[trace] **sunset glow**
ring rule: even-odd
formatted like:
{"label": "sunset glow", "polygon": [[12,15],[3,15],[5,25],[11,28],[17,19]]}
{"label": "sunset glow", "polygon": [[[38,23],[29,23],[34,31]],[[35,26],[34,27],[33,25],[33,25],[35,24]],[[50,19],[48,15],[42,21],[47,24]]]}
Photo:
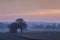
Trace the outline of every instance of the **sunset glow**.
{"label": "sunset glow", "polygon": [[30,1],[26,0],[25,1],[23,0],[18,1],[20,0],[15,1],[17,0],[13,1],[15,0],[11,1],[1,1],[0,4],[0,21],[9,21],[7,22],[11,21],[15,21],[15,19],[20,18],[22,18],[26,20],[24,21],[37,22],[60,22],[60,1],[59,3],[60,0],[48,0],[50,1],[46,0],[28,0]]}

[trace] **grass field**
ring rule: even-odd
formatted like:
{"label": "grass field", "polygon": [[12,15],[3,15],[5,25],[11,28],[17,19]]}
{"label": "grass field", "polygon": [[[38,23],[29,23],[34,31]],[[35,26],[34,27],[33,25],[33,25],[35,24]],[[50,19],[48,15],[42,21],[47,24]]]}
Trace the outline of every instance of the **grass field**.
{"label": "grass field", "polygon": [[0,33],[0,40],[28,40],[20,37],[22,37],[34,39],[47,40],[60,40],[60,32],[27,32],[22,34],[16,33]]}

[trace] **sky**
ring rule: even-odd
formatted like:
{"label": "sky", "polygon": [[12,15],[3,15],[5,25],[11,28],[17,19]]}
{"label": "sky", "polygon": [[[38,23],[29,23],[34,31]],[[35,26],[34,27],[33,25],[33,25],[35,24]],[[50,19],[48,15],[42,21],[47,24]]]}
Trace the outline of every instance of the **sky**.
{"label": "sky", "polygon": [[12,22],[16,20],[18,18],[23,18],[25,21],[30,22],[60,22],[60,0],[0,0],[0,22]]}

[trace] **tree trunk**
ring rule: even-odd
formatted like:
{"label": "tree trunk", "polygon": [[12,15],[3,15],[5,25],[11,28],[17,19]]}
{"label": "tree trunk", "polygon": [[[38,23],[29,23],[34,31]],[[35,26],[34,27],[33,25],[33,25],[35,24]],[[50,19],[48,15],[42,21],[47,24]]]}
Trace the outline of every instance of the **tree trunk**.
{"label": "tree trunk", "polygon": [[23,34],[23,29],[21,27],[21,34]]}

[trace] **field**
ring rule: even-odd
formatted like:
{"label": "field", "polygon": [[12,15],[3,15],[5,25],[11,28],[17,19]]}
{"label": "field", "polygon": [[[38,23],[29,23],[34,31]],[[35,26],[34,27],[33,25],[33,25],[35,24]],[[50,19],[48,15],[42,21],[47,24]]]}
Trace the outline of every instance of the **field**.
{"label": "field", "polygon": [[60,40],[60,32],[27,32],[22,34],[16,33],[0,33],[0,40]]}

